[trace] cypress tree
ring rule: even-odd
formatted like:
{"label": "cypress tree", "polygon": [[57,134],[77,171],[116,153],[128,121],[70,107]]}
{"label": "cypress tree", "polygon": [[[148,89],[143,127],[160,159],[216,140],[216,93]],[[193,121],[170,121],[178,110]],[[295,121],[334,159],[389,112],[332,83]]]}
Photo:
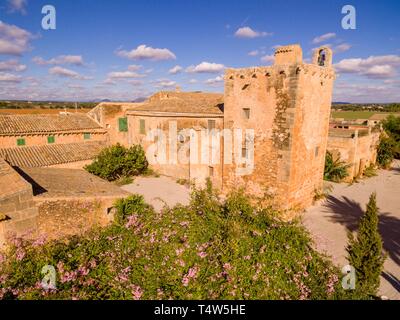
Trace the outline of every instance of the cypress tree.
{"label": "cypress tree", "polygon": [[379,288],[380,280],[380,276],[386,256],[383,254],[382,241],[381,235],[379,234],[378,227],[379,222],[378,209],[376,202],[376,192],[370,195],[369,203],[367,205],[366,211],[361,218],[358,227],[358,231],[356,237],[351,233],[349,233],[349,243],[347,248],[349,264],[354,267],[356,272],[356,290],[360,290],[365,293],[376,296]]}

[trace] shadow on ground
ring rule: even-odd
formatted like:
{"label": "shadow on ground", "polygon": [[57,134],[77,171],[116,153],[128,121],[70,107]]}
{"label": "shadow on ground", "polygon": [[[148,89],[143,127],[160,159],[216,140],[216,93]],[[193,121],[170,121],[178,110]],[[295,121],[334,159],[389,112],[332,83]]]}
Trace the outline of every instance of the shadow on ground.
{"label": "shadow on ground", "polygon": [[[326,212],[328,212],[332,215],[331,218],[334,222],[337,222],[343,225],[350,231],[356,231],[360,218],[364,212],[364,210],[359,203],[346,197],[342,197],[339,199],[331,195],[327,197],[325,205],[327,208]],[[379,230],[383,240],[383,247],[388,253],[391,259],[398,265],[400,265],[400,219],[393,216],[388,213],[384,213],[380,212],[379,221]],[[399,280],[395,278],[398,284]]]}
{"label": "shadow on ground", "polygon": [[47,190],[40,185],[34,180],[25,172],[21,168],[17,167],[13,167],[24,179],[32,185],[33,193],[34,196],[36,196],[47,192]]}
{"label": "shadow on ground", "polygon": [[400,292],[400,280],[391,273],[385,272],[383,272],[382,275],[383,278],[390,283],[393,287],[394,288],[399,292]]}

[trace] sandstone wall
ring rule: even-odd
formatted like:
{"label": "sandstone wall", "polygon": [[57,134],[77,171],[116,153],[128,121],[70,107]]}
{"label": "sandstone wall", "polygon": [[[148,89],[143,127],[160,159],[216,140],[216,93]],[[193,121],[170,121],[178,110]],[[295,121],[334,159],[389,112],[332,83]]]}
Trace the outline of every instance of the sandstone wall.
{"label": "sandstone wall", "polygon": [[38,215],[37,219],[38,229],[38,234],[46,236],[47,239],[57,239],[72,235],[79,235],[89,230],[94,227],[102,227],[106,226],[113,221],[114,215],[113,205],[117,198],[76,198],[54,199],[35,199],[35,203],[38,208]]}
{"label": "sandstone wall", "polygon": [[33,235],[37,227],[37,219],[38,211],[33,202],[33,197],[32,186],[27,182],[13,169],[4,161],[0,159],[0,248],[4,243],[5,239],[8,234],[14,234],[18,236],[27,235]]}
{"label": "sandstone wall", "polygon": [[348,169],[349,174],[345,181],[350,182],[355,178],[361,175],[365,169],[371,164],[375,164],[377,155],[377,147],[379,143],[380,131],[378,130],[370,130],[369,132],[365,130],[359,131],[342,130],[342,132],[338,131],[331,131],[328,140],[328,145],[327,149],[331,152],[334,158],[340,157],[341,160],[350,165]]}
{"label": "sandstone wall", "polygon": [[[208,176],[216,187],[221,187],[222,183],[222,147],[223,140],[219,136],[215,138],[219,143],[220,149],[215,151],[217,161],[211,164],[212,144],[212,137],[203,137],[201,131],[206,132],[209,120],[215,121],[215,129],[221,132],[223,128],[223,120],[222,116],[218,117],[207,116],[174,116],[173,114],[160,116],[144,112],[128,112],[128,118],[130,138],[129,139],[132,144],[141,144],[148,153],[148,157],[152,164],[151,167],[158,173],[178,179],[186,179],[194,182],[198,185],[203,185]],[[167,141],[165,153],[162,148],[157,145],[158,138],[149,141],[146,137],[148,132],[158,129],[162,131]],[[198,144],[197,145],[197,150],[193,150],[189,140],[194,139],[190,133],[190,129],[196,132]],[[204,150],[207,150],[209,154],[209,162],[201,161],[201,155]],[[145,134],[141,133],[140,128],[140,120],[145,120]],[[174,157],[169,146],[176,144],[177,157]],[[170,124],[174,128],[172,132],[176,132],[178,136],[169,137]],[[165,161],[161,160],[162,154],[165,154]],[[157,157],[153,157],[154,153]],[[154,159],[152,162],[150,158]]]}

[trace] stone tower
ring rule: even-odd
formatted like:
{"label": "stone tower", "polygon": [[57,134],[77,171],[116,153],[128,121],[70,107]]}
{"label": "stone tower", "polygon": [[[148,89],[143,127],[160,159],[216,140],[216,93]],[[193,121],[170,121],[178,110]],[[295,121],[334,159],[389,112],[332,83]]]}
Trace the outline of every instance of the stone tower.
{"label": "stone tower", "polygon": [[[286,209],[291,211],[305,208],[312,203],[315,190],[322,188],[324,165],[328,133],[333,85],[335,75],[332,65],[332,52],[327,46],[316,50],[311,64],[303,63],[302,50],[298,44],[278,48],[275,53],[275,62],[273,66],[236,69],[227,69],[225,75],[224,120],[224,128],[233,130],[242,129],[243,143],[232,146],[233,164],[224,164],[223,169],[224,190],[228,191],[238,186],[244,186],[247,192],[261,196],[267,196],[277,208]],[[253,129],[254,139],[250,138]],[[245,129],[249,132],[246,138]]]}

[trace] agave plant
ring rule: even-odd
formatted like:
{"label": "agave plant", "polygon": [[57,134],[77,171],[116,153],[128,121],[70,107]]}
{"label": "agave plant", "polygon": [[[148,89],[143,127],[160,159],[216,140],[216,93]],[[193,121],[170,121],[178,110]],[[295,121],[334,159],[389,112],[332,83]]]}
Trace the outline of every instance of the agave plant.
{"label": "agave plant", "polygon": [[345,163],[344,161],[340,160],[340,153],[335,159],[333,156],[331,152],[327,151],[326,157],[325,160],[324,179],[329,181],[338,182],[339,182],[348,176],[349,174],[347,170],[350,166],[350,165]]}

